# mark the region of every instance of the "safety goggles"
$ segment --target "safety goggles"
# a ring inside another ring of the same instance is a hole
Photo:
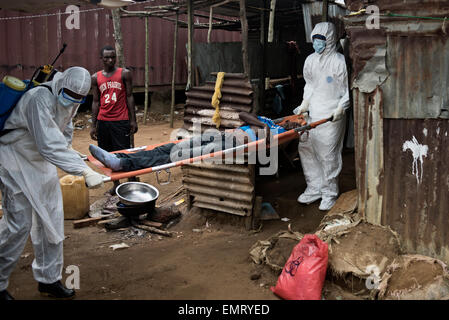
[[[62,96],[66,99],[75,103],[82,104],[85,102],[86,98],[85,96],[80,99],[75,98],[71,96],[63,90],[65,89],[63,87],[62,92]]]
[[[326,41],[326,37],[320,34],[316,34],[311,38],[314,39],[318,39]]]

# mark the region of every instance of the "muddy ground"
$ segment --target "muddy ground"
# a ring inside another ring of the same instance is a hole
[[[293,230],[303,233],[314,233],[325,213],[318,210],[319,202],[307,206],[297,203],[296,198],[306,187],[298,159],[292,163],[298,168],[292,168],[288,161],[282,158],[278,177],[273,176],[257,178],[256,193],[275,207],[280,216],[289,218],[288,223],[280,220],[265,221],[260,232],[254,233],[245,229],[243,220],[226,214],[219,214],[204,216],[193,213],[184,215],[179,223],[169,229],[177,232],[173,238],[161,237],[155,235],[125,239],[120,231],[107,231],[97,225],[74,230],[73,221],[65,220],[64,268],[70,265],[78,265],[80,272],[80,288],[75,299],[224,299],[278,299],[269,289],[277,281],[277,275],[265,267],[255,265],[251,260],[248,253],[251,246],[258,240],[264,240],[281,230],[286,230],[290,222]],[[21,258],[10,279],[9,291],[16,299],[42,299],[37,290],[37,285],[32,275],[33,249],[28,241]],[[135,145],[139,146],[168,141],[171,131],[167,120],[160,119],[146,124],[139,123],[139,131],[135,136]],[[354,154],[345,149],[343,170],[340,177],[341,193],[355,189]],[[155,174],[140,175],[141,181],[158,186],[162,198],[178,189],[182,179],[180,167],[172,171],[172,182],[168,185],[157,185]],[[81,130],[75,130],[73,144],[75,149],[88,155],[88,146],[92,141],[86,126]],[[90,204],[100,198],[113,185],[109,182],[102,189],[90,190]],[[123,242],[130,248],[114,251],[108,246]],[[175,128],[183,126],[179,118],[175,123]],[[333,299],[338,295],[327,294],[324,298]],[[329,286],[322,291],[328,293],[332,291]],[[194,232],[193,229],[205,229],[201,232]],[[63,271],[63,282],[68,276]],[[80,114],[77,119],[83,119],[84,114]]]

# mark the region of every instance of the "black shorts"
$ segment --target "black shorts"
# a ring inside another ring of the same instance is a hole
[[[130,142],[130,127],[129,120],[109,121],[97,120],[97,130],[98,146],[103,149],[109,152],[126,149],[128,149],[131,147]]]

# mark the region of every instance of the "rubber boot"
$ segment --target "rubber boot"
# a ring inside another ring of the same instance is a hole
[[[7,290],[2,290],[4,291],[0,291],[0,301],[13,300],[15,300],[9,293]]]
[[[57,282],[50,284],[46,284],[39,282],[38,287],[38,289],[41,294],[42,295],[47,296],[52,298],[63,299],[70,299],[74,297],[75,296],[75,292],[73,289],[69,289],[64,286],[61,282],[62,281],[57,281]]]

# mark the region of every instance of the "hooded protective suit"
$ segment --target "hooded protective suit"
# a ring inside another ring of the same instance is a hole
[[[15,129],[0,138],[0,185],[4,215],[0,222],[0,291],[6,289],[9,276],[18,260],[27,240],[30,230],[35,256],[32,266],[35,279],[43,283],[52,283],[60,280],[63,266],[62,242],[64,238],[63,223],[64,219],[62,198],[56,166],[71,175],[82,175],[88,167],[75,151],[67,149],[71,138],[71,126],[67,127],[80,105],[74,103],[66,108],[58,103],[58,95],[63,87],[83,96],[89,93],[91,78],[87,70],[80,67],[72,67],[61,73],[57,73],[52,81],[44,84],[51,86],[52,92],[43,87],[37,87],[25,92],[5,124],[5,129]]]
[[[344,56],[336,51],[336,32],[335,27],[332,23],[324,22],[316,25],[312,32],[312,36],[319,34],[326,37],[326,48],[321,54],[315,53],[308,56],[305,62],[303,73],[306,84],[304,88],[303,105],[302,111],[309,111],[309,121],[311,122],[334,116],[336,121],[325,123],[310,131],[309,136],[305,141],[300,141],[298,148],[307,185],[306,191],[298,198],[298,202],[307,203],[322,198],[320,209],[327,210],[332,207],[338,194],[338,176],[342,167],[342,159],[341,154],[345,129],[344,111],[348,108],[349,104],[348,75]]]

